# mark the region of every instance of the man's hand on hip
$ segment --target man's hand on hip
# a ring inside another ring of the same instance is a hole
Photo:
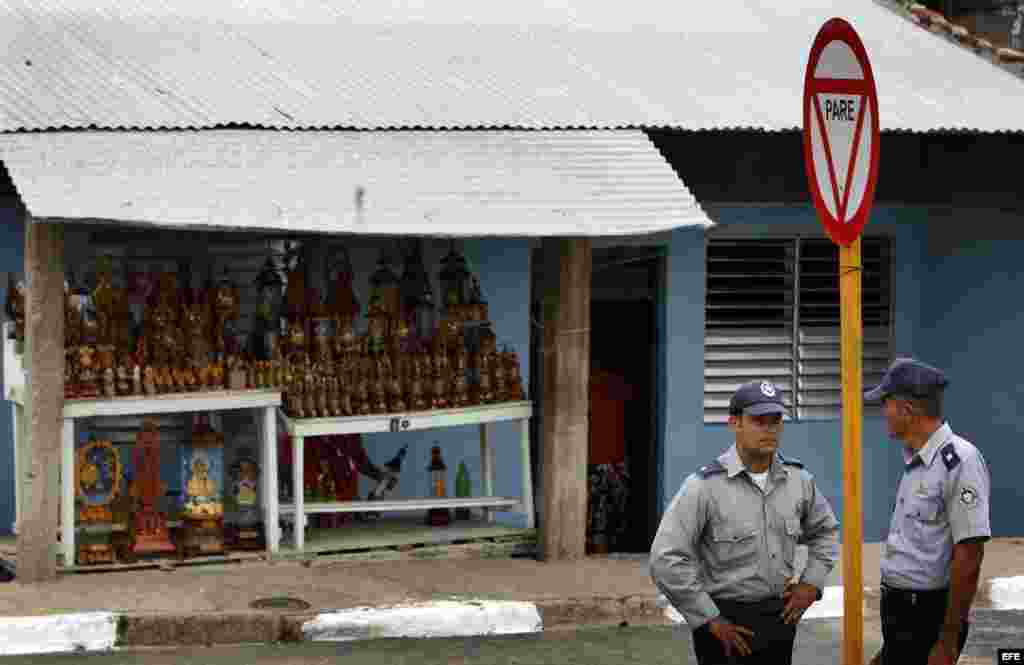
[[[818,593],[817,587],[807,583],[789,584],[783,593],[783,598],[787,601],[782,612],[782,616],[786,624],[795,624],[799,622],[803,614],[809,606],[816,601]]]
[[[731,657],[734,650],[742,656],[749,655],[752,651],[749,644],[745,638],[753,638],[755,633],[748,628],[734,624],[721,617],[717,617],[709,622],[709,630],[723,645],[726,657]]]

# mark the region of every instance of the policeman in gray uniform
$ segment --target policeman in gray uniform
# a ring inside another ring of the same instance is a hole
[[[653,581],[692,628],[695,654],[700,665],[728,662],[790,664],[797,623],[809,606],[821,597],[823,586],[838,557],[838,521],[810,474],[798,460],[784,458],[778,451],[784,407],[779,390],[769,381],[756,381],[740,386],[730,401],[729,427],[735,433],[735,444],[715,460],[687,478],[664,514],[652,546],[650,569]],[[808,545],[808,562],[798,582],[794,579],[794,557],[798,543]]]
[[[890,437],[902,441],[904,469],[899,485],[890,526],[881,561],[883,646],[871,664],[934,665],[955,663],[967,639],[969,610],[976,592],[985,543],[991,536],[989,516],[990,476],[984,457],[974,445],[954,433],[943,419],[942,396],[949,381],[941,370],[911,358],[895,360],[877,387],[865,393],[866,401],[882,401]]]

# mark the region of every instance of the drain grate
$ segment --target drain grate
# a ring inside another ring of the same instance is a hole
[[[309,603],[300,599],[288,597],[273,597],[258,599],[250,603],[250,607],[254,609],[298,610],[305,610],[311,607]]]

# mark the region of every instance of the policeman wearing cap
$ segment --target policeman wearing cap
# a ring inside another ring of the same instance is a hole
[[[714,461],[687,477],[664,514],[652,546],[649,566],[653,581],[691,627],[697,662],[706,665],[728,662],[790,664],[797,624],[808,607],[820,598],[827,576],[834,567],[838,553],[838,521],[810,474],[798,460],[783,457],[778,451],[785,410],[779,389],[769,381],[756,381],[740,386],[730,401],[729,427],[735,435],[735,443]],[[798,543],[808,545],[808,562],[799,579],[795,579],[794,560]]]
[[[974,445],[954,433],[943,419],[942,395],[949,382],[942,371],[912,358],[899,358],[889,367],[879,386],[865,393],[866,402],[882,401],[890,438],[902,441],[904,472],[899,483],[890,526],[881,561],[883,646],[871,665],[932,665],[956,663],[967,639],[969,610],[976,592],[985,543],[991,536],[989,517],[990,476],[984,457]]]

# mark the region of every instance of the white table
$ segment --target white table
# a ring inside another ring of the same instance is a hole
[[[532,413],[532,402],[519,401],[460,408],[391,414],[331,418],[292,419],[279,410],[283,427],[292,438],[292,470],[294,503],[279,505],[280,513],[294,515],[295,550],[302,552],[305,547],[305,519],[307,515],[321,513],[414,511],[435,508],[482,508],[489,522],[494,522],[494,509],[511,509],[525,514],[527,527],[534,528],[534,503],[532,482],[529,423]],[[342,502],[304,502],[304,438],[331,435],[400,432],[458,426],[478,425],[480,429],[482,496],[474,497]],[[520,421],[520,455],[522,464],[521,497],[494,497],[495,457],[490,435],[493,424],[501,421]]]

